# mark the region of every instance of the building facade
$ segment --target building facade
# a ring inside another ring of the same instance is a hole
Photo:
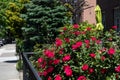
[[[105,28],[106,29],[107,29],[114,25],[118,26],[118,31],[120,31],[120,0],[97,0],[97,4],[99,4],[102,10],[103,17],[103,21]]]
[[[86,6],[82,14],[82,21],[87,21],[92,24],[96,24],[95,13],[94,8],[95,10],[96,4],[96,0],[86,0],[87,3],[85,3],[89,6]]]
[[[88,4],[89,8],[88,6],[88,9],[85,9],[83,13],[83,17],[82,20],[85,21],[87,20],[89,23],[95,24],[96,22],[95,16],[95,12],[94,9],[95,11],[95,7],[97,4],[101,7],[102,13],[102,19],[105,29],[109,29],[110,27],[114,25],[118,26],[117,32],[118,31],[120,31],[120,0],[86,0]]]

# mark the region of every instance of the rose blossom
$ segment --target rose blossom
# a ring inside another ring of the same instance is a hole
[[[106,73],[107,69],[101,69],[101,73],[104,74]]]
[[[77,45],[73,44],[72,46],[72,50],[75,50],[79,47]]]
[[[80,41],[76,42],[76,45],[79,47],[83,46],[82,45],[82,43],[83,42]]]
[[[89,54],[90,57],[95,58],[96,54],[92,53]]]
[[[115,69],[116,72],[120,73],[120,65],[118,65]]]
[[[66,75],[67,76],[72,76],[72,68],[71,70],[70,66],[66,65],[68,66],[64,66],[64,71]]]
[[[86,40],[83,41],[87,44],[90,44],[90,41],[86,39]]]
[[[90,46],[90,40],[84,40],[85,44],[86,42],[86,47],[89,48]]]
[[[92,41],[96,41],[96,37],[91,37]]]
[[[45,68],[45,67],[47,63],[45,60],[40,66],[43,68]]]
[[[54,80],[62,80],[62,78],[59,73],[58,75],[56,75]]]
[[[88,64],[84,64],[82,67],[83,72],[84,71],[88,70],[89,67]]]
[[[48,65],[51,65],[53,62],[53,60],[49,60]]]
[[[78,48],[82,46],[82,42],[80,41],[76,42],[76,43],[72,45],[72,49],[75,50]]]
[[[47,80],[51,80],[53,79],[49,76]]]
[[[94,68],[90,68],[88,69],[90,74],[94,72]]]
[[[99,44],[101,43],[101,40],[96,40],[96,43]]]
[[[56,38],[56,39],[55,43],[57,47],[62,45],[62,40],[60,38]]]
[[[115,53],[115,49],[111,48],[108,50],[108,54],[110,55],[113,55]]]
[[[47,76],[48,72],[45,70],[43,73],[44,76]]]
[[[73,33],[77,36],[81,34],[81,32],[80,31],[76,31]]]
[[[86,77],[84,76],[80,76],[76,79],[79,80],[86,80]]]
[[[87,27],[86,30],[89,31],[92,29],[89,27]]]
[[[65,61],[69,61],[71,58],[71,56],[69,54],[63,57],[63,63]]]
[[[64,27],[63,30],[66,31],[67,29],[68,28]]]
[[[81,34],[86,34],[86,31],[82,31]]]
[[[70,39],[68,38],[64,38],[65,42],[68,43],[70,42]]]
[[[54,57],[54,53],[53,52],[49,50],[45,50],[44,52],[45,56],[47,56],[49,58],[53,58]]]
[[[112,29],[115,29],[113,30],[117,29],[117,26],[112,26]]]
[[[38,63],[42,63],[44,59],[41,57],[39,58],[38,59]]]
[[[38,75],[41,76],[43,75],[43,72],[38,72]]]
[[[104,61],[105,60],[105,56],[101,56],[101,60]]]
[[[54,67],[50,67],[45,70],[49,73],[51,73],[54,69]]]
[[[79,28],[79,25],[78,24],[74,24],[73,27],[74,28]]]
[[[72,49],[75,50],[78,48],[82,46],[82,42],[80,41],[76,42],[76,43],[72,45]]]
[[[58,53],[61,54],[63,54],[63,50],[65,49],[61,48]]]
[[[60,60],[61,59],[56,59],[54,61],[53,59],[53,63],[56,65],[59,64]]]

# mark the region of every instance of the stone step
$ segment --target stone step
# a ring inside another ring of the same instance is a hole
[[[0,62],[10,62],[17,61],[19,59],[15,56],[11,57],[0,57]]]

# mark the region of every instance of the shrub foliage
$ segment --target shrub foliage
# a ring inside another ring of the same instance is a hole
[[[50,47],[45,47],[44,49],[38,48],[36,51],[34,56],[30,58],[32,60],[31,61],[41,77],[46,80],[90,80],[115,80],[120,79],[120,49],[120,40],[119,35],[115,32],[116,26],[114,26],[108,31],[102,31],[96,30],[94,25],[91,25],[87,23],[83,23],[79,25],[77,24],[75,24],[71,26],[66,26],[62,29],[60,34],[58,38],[57,36],[55,43],[49,46]]]

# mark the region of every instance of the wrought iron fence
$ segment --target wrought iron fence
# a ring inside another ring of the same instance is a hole
[[[29,59],[29,57],[33,55],[33,52],[24,52],[26,53],[21,53],[23,61],[23,80],[42,80],[39,76],[37,72],[30,62]]]

